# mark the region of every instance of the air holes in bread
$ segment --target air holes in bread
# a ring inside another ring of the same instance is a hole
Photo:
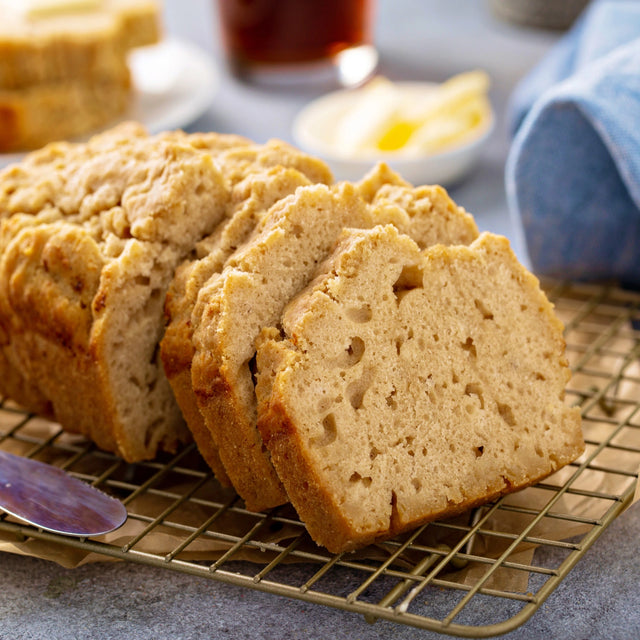
[[[304,231],[304,229],[300,224],[296,223],[294,223],[291,227],[290,231],[292,235],[293,235],[297,238],[299,238],[303,235]]]
[[[406,293],[412,290],[423,286],[423,271],[418,265],[407,265],[403,267],[400,275],[393,286],[393,292],[396,298],[397,303],[399,304]]]
[[[475,299],[474,304],[475,306],[482,315],[483,319],[490,320],[494,320],[494,314],[489,311],[481,300]]]
[[[475,452],[476,458],[478,458],[482,456],[484,452],[484,448],[483,446],[479,446],[475,448]]]
[[[357,409],[361,408],[364,399],[364,395],[367,389],[365,385],[362,384],[362,380],[361,380],[349,385],[347,392],[349,396],[349,400],[352,407],[357,410]]]
[[[465,388],[465,395],[470,396],[476,396],[480,404],[480,408],[484,410],[484,400],[482,386],[478,383],[468,383]]]
[[[338,405],[344,401],[342,395],[338,395],[334,397],[323,397],[318,401],[317,406],[317,414],[323,414],[329,411],[329,410],[334,404]]]
[[[347,388],[347,394],[352,407],[357,410],[362,406],[365,394],[369,387],[373,376],[373,371],[369,370],[364,372],[361,378],[351,383]]]
[[[506,404],[497,403],[497,407],[500,415],[505,422],[507,424],[512,427],[515,426],[516,422],[513,412],[510,406]]]
[[[359,323],[365,323],[370,321],[372,317],[372,312],[371,308],[367,305],[357,308],[347,308],[346,313],[347,317],[354,322]]]
[[[350,337],[348,344],[342,353],[332,360],[332,363],[338,368],[352,367],[358,364],[361,360],[365,351],[365,343],[363,339],[358,336]],[[346,372],[342,371],[340,375],[343,379],[346,375]]]
[[[323,433],[320,437],[314,438],[310,441],[312,445],[323,447],[331,444],[336,440],[337,434],[337,428],[335,416],[333,413],[328,413],[322,421]]]
[[[257,384],[257,355],[258,354],[254,353],[251,359],[247,362],[251,375],[254,388]]]
[[[358,363],[362,359],[365,349],[365,344],[363,339],[355,335],[351,340],[349,345],[346,350],[346,366],[353,366]]]
[[[360,482],[366,487],[370,486],[372,482],[372,477],[365,477],[361,476],[358,472],[354,472],[350,477],[349,480],[351,483],[355,483]]]
[[[473,358],[477,357],[476,347],[475,347],[473,339],[470,337],[468,337],[465,342],[461,344],[461,348],[465,351],[469,352],[469,353]]]

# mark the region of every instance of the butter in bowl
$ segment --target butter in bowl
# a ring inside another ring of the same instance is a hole
[[[312,102],[303,109],[294,121],[293,132],[296,143],[305,150],[324,159],[332,168],[338,180],[357,180],[377,162],[385,161],[412,183],[449,185],[462,179],[475,165],[494,125],[494,115],[488,95],[490,80],[484,71],[471,71],[454,76],[442,84],[423,82],[394,82],[379,76],[363,87],[330,93]]]

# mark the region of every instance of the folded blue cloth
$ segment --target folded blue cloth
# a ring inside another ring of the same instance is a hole
[[[505,178],[510,209],[516,225],[523,233],[532,268],[537,274],[579,280],[616,280],[625,286],[640,287],[640,1],[605,0],[592,3],[574,26],[515,90],[511,102],[512,127],[515,133],[507,162]]]

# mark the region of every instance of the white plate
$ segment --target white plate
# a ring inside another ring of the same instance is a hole
[[[184,127],[202,115],[211,104],[219,82],[219,75],[211,57],[205,52],[188,43],[175,39],[168,39],[156,45],[135,50],[130,57],[134,93],[131,105],[118,121],[133,120],[140,122],[152,133]],[[0,154],[0,167],[20,160],[25,154]],[[103,129],[112,127],[116,122],[112,122]],[[88,136],[81,138],[85,141]]]
[[[358,181],[379,161],[386,162],[406,180],[413,184],[440,184],[446,186],[451,186],[466,176],[478,161],[483,148],[494,128],[494,114],[490,113],[490,118],[474,137],[465,143],[442,152],[428,155],[408,155],[401,152],[380,153],[372,155],[346,156],[338,152],[331,143],[331,132],[335,129],[335,125],[353,105],[355,92],[348,89],[330,93],[308,104],[296,117],[293,124],[293,136],[296,143],[308,153],[319,156],[327,162],[333,171],[335,179]],[[433,85],[429,83],[401,82],[397,85],[409,95],[431,90]]]

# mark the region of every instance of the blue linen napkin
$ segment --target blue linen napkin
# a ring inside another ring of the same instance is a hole
[[[640,1],[602,0],[592,3],[574,26],[515,90],[510,105],[514,137],[506,165],[505,179],[510,210],[517,228],[523,233],[533,271],[541,275],[580,280],[616,280],[624,286],[640,287]]]

